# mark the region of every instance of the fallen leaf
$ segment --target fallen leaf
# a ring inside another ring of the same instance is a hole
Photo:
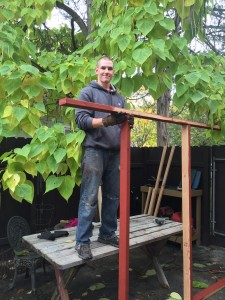
[[[156,274],[156,271],[154,269],[150,269],[146,271],[145,275],[148,276],[152,276]]]
[[[193,266],[193,267],[200,268],[205,268],[206,266],[206,265],[198,263],[194,263]]]
[[[203,282],[197,281],[193,281],[192,284],[193,289],[194,288],[198,288],[203,289],[208,287],[208,284],[207,284]]]
[[[106,286],[102,283],[97,283],[89,287],[90,290],[93,291],[102,289]]]
[[[167,300],[182,300],[182,298],[178,293],[174,292],[172,292],[169,296],[171,297]]]
[[[73,243],[75,241],[73,240],[67,240],[64,242],[69,243]]]

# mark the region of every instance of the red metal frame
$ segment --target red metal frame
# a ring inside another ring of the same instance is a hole
[[[183,260],[184,264],[183,269],[183,274],[184,300],[196,300],[205,299],[223,287],[225,287],[225,278],[218,283],[213,285],[193,296],[192,295],[192,257],[191,226],[191,206],[190,167],[191,163],[190,140],[190,127],[195,127],[208,129],[212,127],[205,124],[172,118],[124,109],[111,106],[102,105],[68,98],[59,100],[59,105],[73,107],[90,109],[99,111],[110,112],[114,111],[119,112],[125,112],[135,117],[164,122],[178,124],[182,125],[182,198],[183,224]],[[121,128],[121,156],[120,160],[121,164],[120,181],[120,237],[119,260],[119,281],[118,300],[128,300],[129,282],[129,225],[130,203],[130,129],[127,121]],[[214,126],[213,130],[220,130],[219,126]]]
[[[120,141],[121,139],[120,162],[120,223],[120,236],[119,259],[119,271],[118,294],[118,299],[123,300],[128,300],[129,284],[129,227],[130,205],[130,128],[128,122],[124,122],[121,127],[121,134]]]

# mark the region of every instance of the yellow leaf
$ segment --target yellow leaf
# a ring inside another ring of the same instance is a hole
[[[4,108],[4,114],[3,112],[2,118],[6,118],[12,115],[12,106],[6,106],[5,110]]]
[[[20,101],[22,106],[26,108],[30,107],[29,106],[29,101],[25,99],[26,100],[22,100]]]

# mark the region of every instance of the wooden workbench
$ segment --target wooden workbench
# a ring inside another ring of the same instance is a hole
[[[196,241],[196,245],[200,245],[201,241],[201,202],[202,190],[200,189],[198,190],[191,190],[191,196],[194,200],[195,198],[196,212],[196,216],[195,229],[192,236],[192,241]],[[165,188],[163,192],[163,196],[167,196],[182,200],[182,191],[174,188]],[[147,195],[149,187],[145,185],[140,187],[140,191],[142,192],[142,212],[144,209]],[[172,241],[182,244],[182,236],[174,236],[170,237],[171,242]]]
[[[75,250],[75,235],[76,227],[66,229],[69,233],[68,237],[57,238],[55,241],[51,241],[37,238],[37,234],[35,234],[23,237],[24,242],[28,244],[32,249],[48,261],[54,268],[57,282],[58,292],[55,292],[52,299],[59,299],[59,294],[61,299],[65,300],[69,299],[67,288],[68,285],[75,276],[80,267],[84,265],[87,262],[79,258]],[[182,224],[174,221],[166,220],[164,225],[160,226],[155,223],[155,216],[139,215],[130,217],[130,223],[129,244],[130,248],[145,246],[145,251],[148,250],[148,254],[152,259],[160,284],[165,287],[169,287],[167,280],[161,267],[157,260],[157,256],[169,237],[182,232]],[[105,245],[98,242],[97,241],[100,223],[95,223],[91,240],[91,247],[93,255],[93,260],[99,259],[111,255],[118,253],[119,249],[109,245]],[[119,220],[118,222],[118,235],[119,229]]]

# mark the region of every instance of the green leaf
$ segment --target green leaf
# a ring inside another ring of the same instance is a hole
[[[206,266],[206,265],[198,263],[193,263],[193,267],[200,268],[205,268]]]
[[[59,192],[64,199],[68,200],[70,197],[72,195],[75,184],[75,183],[74,179],[70,176],[65,176],[63,181],[59,188],[58,189]]]
[[[55,142],[51,140],[50,140],[48,144],[48,148],[49,152],[50,155],[54,154],[54,153],[56,150],[58,146],[59,145]]]
[[[194,72],[195,73],[192,73],[185,75],[185,79],[190,83],[193,85],[191,86],[195,86],[198,82],[200,78],[198,73]]]
[[[133,81],[132,78],[125,77],[127,78],[122,78],[121,85],[121,89],[124,96],[130,96],[132,94],[134,87]]]
[[[45,193],[46,193],[54,189],[59,188],[62,183],[63,183],[64,177],[58,177],[56,176],[52,175],[48,177],[46,181],[46,188]]]
[[[71,92],[73,87],[72,84],[71,80],[67,78],[63,81],[62,82],[62,89],[65,94],[67,94]]]
[[[38,115],[32,114],[30,113],[28,116],[28,118],[32,125],[33,123],[34,127],[38,128],[39,127],[41,123],[40,124],[40,119]]]
[[[35,75],[33,76],[37,76],[39,74],[39,70],[31,65],[27,65],[29,64],[25,65],[25,64],[20,66],[21,70],[25,71],[26,72]]]
[[[37,169],[35,163],[32,161],[28,161],[24,164],[24,168],[25,172],[26,172],[31,175],[33,176],[37,176]]]
[[[208,96],[204,93],[200,91],[197,91],[193,93],[190,95],[191,100],[195,103],[199,102],[201,100],[206,97]]]
[[[14,153],[15,153],[24,157],[28,158],[28,156],[30,152],[31,146],[28,144],[23,147],[21,148],[16,148],[14,149]]]
[[[165,18],[159,22],[160,25],[169,31],[173,30],[175,29],[175,25],[173,20],[168,18]]]
[[[158,76],[154,74],[155,75],[149,76],[150,77],[145,80],[145,81],[147,88],[148,88],[153,91],[156,92],[158,88],[159,82]]]
[[[124,52],[130,43],[131,40],[131,36],[129,35],[120,35],[118,38],[118,45],[121,51]]]
[[[132,54],[133,59],[138,63],[141,65],[149,58],[147,57],[150,57],[152,53],[152,50],[149,48],[144,48],[140,49],[135,49]]]
[[[8,64],[4,63],[6,64],[0,66],[0,75],[3,76],[7,74],[9,72],[14,68],[14,64]]]
[[[189,96],[189,93],[186,93],[182,96],[184,97],[178,97],[176,93],[173,98],[173,102],[176,106],[178,109],[182,109],[187,101]]]
[[[58,148],[54,153],[54,157],[56,161],[56,163],[60,163],[62,160],[63,162],[63,160],[66,155],[66,149],[60,148]]]
[[[22,86],[22,90],[26,93],[29,98],[30,99],[34,97],[36,97],[41,93],[42,89],[40,86],[36,85],[27,85],[23,87]]]
[[[155,2],[149,1],[144,5],[144,7],[145,11],[149,13],[150,15],[154,15],[158,14],[158,10]]]
[[[21,184],[16,187],[15,192],[16,195],[21,198],[24,199],[30,203],[34,202],[33,201],[34,193],[33,183],[27,180],[26,183]]]
[[[27,113],[27,110],[23,107],[13,107],[13,114],[19,122],[23,119],[24,119]]]
[[[182,83],[184,82],[180,82],[176,84],[176,92],[178,97],[180,97],[189,89],[189,85],[187,84]]]
[[[184,6],[188,7],[194,5],[196,1],[197,0],[184,0]]]
[[[170,295],[170,296],[169,300],[182,300],[182,298],[178,293],[174,292],[173,291]]]
[[[88,288],[92,291],[94,291],[99,290],[105,288],[105,285],[102,283],[97,283],[93,285]]]
[[[172,89],[172,79],[169,75],[169,74],[164,73],[163,76],[163,82],[164,82],[168,89]]]
[[[41,143],[45,142],[48,138],[52,136],[52,130],[51,130],[46,127],[44,128],[42,127],[36,130],[36,134]]]
[[[42,153],[45,147],[45,145],[43,144],[34,144],[34,143],[30,145],[31,147],[29,155],[29,158],[35,158],[33,157],[37,156]]]
[[[39,82],[41,86],[47,89],[55,89],[55,86],[53,80],[49,78],[45,77],[41,77]]]
[[[165,52],[165,41],[161,39],[152,39],[152,41],[151,39],[152,47],[154,54],[158,56],[164,60],[165,60],[166,57]]]
[[[144,19],[138,20],[137,25],[137,27],[143,35],[147,36],[148,33],[153,29],[155,25],[155,21],[153,19],[147,18],[149,19]]]
[[[47,159],[47,164],[50,170],[53,174],[57,171],[58,165],[56,162],[55,158],[53,156],[49,156]]]
[[[33,105],[35,106],[34,107],[38,109],[40,111],[45,113],[46,112],[45,105],[42,103],[37,103]]]
[[[199,79],[200,78],[202,79],[200,80],[206,81],[204,82],[209,83],[211,79],[209,75],[209,72],[206,70],[202,70],[198,72]]]
[[[18,89],[19,89],[19,88],[21,84],[21,80],[20,78],[12,79],[8,79],[8,78],[4,80],[3,85],[8,94],[9,95],[10,95]]]
[[[23,171],[23,165],[21,163],[17,162],[13,162],[8,165],[8,170],[10,174],[18,173],[18,171]]]

